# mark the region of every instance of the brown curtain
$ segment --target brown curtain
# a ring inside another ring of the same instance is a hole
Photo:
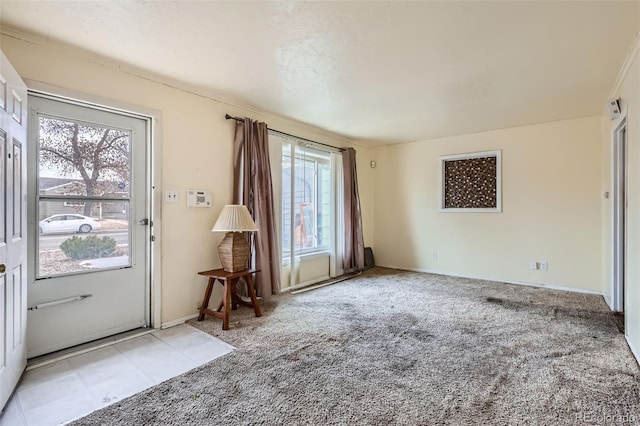
[[[278,248],[276,230],[276,220],[274,212],[272,183],[269,157],[267,123],[257,122],[245,117],[244,121],[237,121],[234,145],[234,184],[233,203],[246,205],[258,228],[257,232],[250,233],[250,241],[252,253],[251,266],[261,270],[256,274],[255,287],[259,296],[266,298],[280,291],[280,254]]]
[[[344,187],[344,214],[345,244],[343,258],[343,268],[347,271],[364,268],[364,246],[360,202],[358,190],[356,163],[356,151],[352,148],[348,148],[342,153],[343,165]]]

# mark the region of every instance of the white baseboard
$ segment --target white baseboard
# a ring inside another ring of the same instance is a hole
[[[568,287],[550,285],[535,283],[517,281],[513,281],[488,277],[484,277],[455,273],[448,273],[440,271],[425,269],[411,268],[382,264],[376,264],[376,266],[410,271],[428,273],[453,277],[466,278],[511,284],[533,287],[545,288],[555,290],[597,295],[605,297],[602,291],[598,291]]]
[[[628,336],[625,335],[625,338],[630,349],[637,361],[639,365],[640,363],[640,353],[634,346]]]
[[[199,314],[195,312],[195,314],[190,315],[170,321],[164,322],[161,324],[161,328],[164,329],[172,327],[177,325],[182,324],[191,319],[196,318],[197,318]]]

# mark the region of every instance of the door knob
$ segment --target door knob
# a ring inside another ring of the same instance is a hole
[[[3,262],[1,265],[0,263],[0,273],[4,273],[6,270],[6,266]]]

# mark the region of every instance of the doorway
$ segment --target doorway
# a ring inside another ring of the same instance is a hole
[[[29,177],[29,226],[31,230],[29,275],[27,348],[30,358],[126,331],[150,326],[150,184],[149,179],[150,123],[148,118],[32,93],[29,97],[30,115],[29,139],[34,143],[28,159]]]
[[[626,133],[627,120],[626,115],[622,115],[614,125],[612,133],[612,270],[610,308],[615,312],[624,313],[624,303],[626,280],[626,252],[627,192],[627,146]]]

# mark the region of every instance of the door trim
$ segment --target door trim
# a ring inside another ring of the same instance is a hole
[[[623,296],[626,279],[626,267],[625,263],[626,253],[626,193],[627,171],[627,149],[626,136],[623,140],[622,135],[626,132],[627,124],[627,112],[625,108],[618,119],[613,122],[611,133],[611,292],[609,306],[612,311],[619,312],[624,312],[624,301]],[[624,194],[623,201],[625,205],[620,206],[620,197]]]
[[[153,241],[149,242],[149,254],[146,267],[148,274],[149,291],[150,327],[157,329],[161,328],[161,308],[162,304],[161,295],[161,251],[162,243],[161,232],[162,220],[161,216],[162,190],[160,185],[162,173],[162,115],[160,111],[120,101],[56,86],[32,80],[25,79],[29,94],[62,101],[78,105],[135,117],[146,120],[149,149],[147,156],[148,166],[147,170],[149,214],[149,219],[153,225],[150,231]],[[29,283],[33,283],[35,271],[31,267],[28,277]],[[30,243],[29,250],[33,250],[34,244]]]

